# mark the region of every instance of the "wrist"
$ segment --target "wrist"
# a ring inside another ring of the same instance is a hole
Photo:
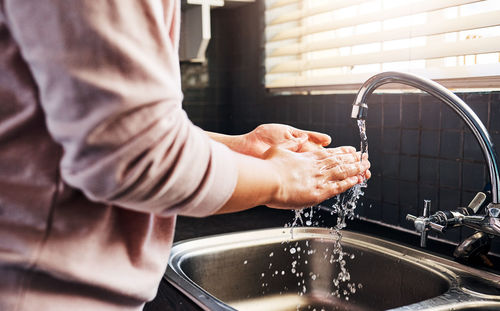
[[[216,141],[225,145],[232,150],[239,153],[245,153],[241,151],[245,148],[246,144],[246,139],[245,135],[229,135],[217,133],[206,131],[207,135],[212,139]]]
[[[270,160],[266,160],[253,157],[242,154],[236,154],[236,162],[238,169],[238,179],[236,187],[231,197],[226,203],[217,213],[223,213],[234,212],[247,209],[255,206],[272,204],[278,196],[280,185],[280,176],[274,163]]]

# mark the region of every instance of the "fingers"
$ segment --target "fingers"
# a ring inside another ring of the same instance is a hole
[[[334,180],[327,182],[327,189],[328,194],[325,198],[327,199],[342,193],[346,191],[351,188],[357,184],[364,182],[365,179],[369,179],[371,177],[371,173],[368,169],[364,172],[364,176],[359,176],[361,175],[347,177],[346,179],[334,181]]]
[[[275,145],[278,147],[286,149],[294,152],[298,152],[302,150],[302,146],[307,143],[308,138],[305,134],[304,136],[294,137],[292,137],[281,143]]]
[[[305,135],[308,139],[310,141],[315,144],[322,146],[328,146],[331,142],[331,138],[329,135],[322,133],[311,131],[306,131],[302,130],[292,127],[290,127],[291,133],[294,137],[304,136]]]
[[[334,167],[329,171],[331,179],[336,180],[341,180],[360,175],[364,172],[370,167],[370,163],[366,160],[361,161],[363,162],[347,163],[341,164]]]
[[[332,154],[336,154],[349,153],[356,153],[356,149],[354,147],[350,146],[343,146],[339,147],[326,149]]]
[[[358,176],[351,176],[351,177],[338,181],[330,181],[328,184],[328,198],[335,196],[346,191],[351,188],[355,185],[359,183],[359,181]]]
[[[322,146],[328,146],[331,142],[331,138],[329,135],[317,132],[310,131],[306,131],[307,135],[309,136],[309,140],[310,140],[313,142]]]
[[[348,146],[344,147],[331,148],[323,149],[325,148],[315,150],[313,151],[312,152],[316,158],[316,159],[337,158],[339,157],[337,156],[343,156],[348,155],[346,156],[351,157],[359,161],[360,157],[360,153],[355,151],[357,150],[353,147]]]

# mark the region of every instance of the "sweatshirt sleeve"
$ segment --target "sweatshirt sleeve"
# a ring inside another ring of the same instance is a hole
[[[140,211],[164,215],[180,214],[194,216],[204,216],[215,212],[230,198],[236,184],[237,171],[233,153],[226,147],[209,139],[203,131],[192,124],[181,107],[182,98],[177,50],[180,4],[177,0],[109,0],[105,1],[85,0],[5,0],[4,5],[8,25],[24,59],[28,64],[38,88],[40,102],[45,114],[48,129],[55,141],[62,145],[64,153],[60,166],[62,177],[66,183],[81,190],[89,199]]]

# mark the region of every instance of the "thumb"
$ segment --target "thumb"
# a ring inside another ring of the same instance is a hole
[[[304,132],[299,132],[297,133],[293,133],[293,137],[296,139],[294,139],[297,143],[302,144],[306,143],[309,139],[309,136]]]
[[[308,140],[308,136],[304,134],[303,134],[299,136],[293,136],[280,144],[278,146],[285,149],[296,152],[300,150],[304,144],[306,144]]]
[[[310,140],[313,142],[322,146],[328,146],[331,142],[331,138],[329,135],[321,133],[309,131],[310,132],[307,132],[309,139]]]

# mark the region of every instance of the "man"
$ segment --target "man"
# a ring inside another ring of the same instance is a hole
[[[323,149],[330,142],[327,135],[305,132],[281,125],[265,125],[244,136],[229,136],[204,132],[189,121],[181,107],[182,98],[177,53],[180,2],[169,0],[112,0],[106,1],[84,0],[0,0],[0,310],[141,310],[146,300],[152,299],[166,266],[177,214],[200,217],[216,213],[232,212],[263,204],[280,208],[296,208],[313,205],[346,190],[360,181],[370,165],[366,159],[362,163],[353,147]]]

